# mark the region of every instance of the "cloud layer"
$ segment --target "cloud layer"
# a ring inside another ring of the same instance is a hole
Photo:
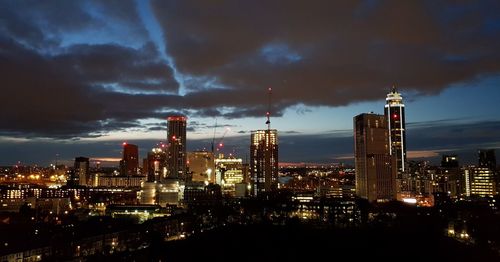
[[[153,1],[150,14],[158,22],[161,32],[153,31],[138,10],[143,1],[3,1],[0,5],[0,72],[2,101],[0,105],[0,136],[25,137],[74,138],[100,136],[109,132],[135,128],[147,131],[158,130],[162,125],[144,125],[141,121],[148,119],[164,119],[169,113],[182,113],[190,116],[235,118],[262,116],[266,110],[265,92],[269,86],[273,88],[273,115],[282,115],[285,109],[296,105],[332,107],[379,99],[393,83],[418,95],[435,94],[454,83],[472,80],[491,74],[500,74],[500,4],[496,1],[339,1],[242,1]],[[151,34],[163,34],[165,46],[158,46]]]

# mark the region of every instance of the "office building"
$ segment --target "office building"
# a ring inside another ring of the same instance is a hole
[[[386,118],[382,115],[370,113],[368,114],[361,114],[354,117],[354,131],[355,153],[356,183],[356,194],[360,197],[366,199],[371,202],[376,201],[385,201],[395,199],[395,170],[391,169],[391,163],[395,162],[394,158],[390,156]]]
[[[252,194],[256,196],[261,193],[270,191],[277,185],[278,171],[278,138],[276,129],[269,129],[265,130],[256,130],[251,132],[250,159],[250,173],[252,185]]]
[[[464,169],[465,193],[466,196],[477,196],[484,197],[493,196],[497,194],[496,189],[496,184],[494,172],[490,168],[484,167],[479,167],[471,166]]]
[[[185,181],[186,175],[186,162],[187,158],[186,151],[186,122],[187,118],[183,116],[171,116],[167,118],[168,122],[168,156],[167,160],[168,176],[170,178],[178,178]]]

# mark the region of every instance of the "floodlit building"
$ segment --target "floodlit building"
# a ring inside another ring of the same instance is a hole
[[[189,172],[191,177],[191,181],[198,182],[203,182],[207,181],[209,183],[216,183],[215,174],[215,166],[214,155],[212,152],[204,151],[196,151],[187,153],[188,165]]]

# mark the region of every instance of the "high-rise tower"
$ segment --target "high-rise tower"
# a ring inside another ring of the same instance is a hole
[[[252,183],[253,184],[252,193],[257,196],[260,193],[269,191],[276,185],[278,176],[278,150],[277,129],[267,129],[265,130],[255,130],[251,132],[250,159],[250,168]]]
[[[255,130],[251,132],[250,159],[250,173],[252,185],[252,194],[256,196],[264,192],[269,192],[276,186],[278,177],[278,134],[276,129],[271,129],[270,126],[271,122],[270,119],[271,111],[270,113],[271,103],[271,87],[268,90],[268,109],[266,113],[266,120],[267,129],[263,130]]]
[[[369,114],[361,114],[354,117],[355,162],[356,178],[356,193],[359,197],[364,198],[371,202],[374,201],[386,201],[395,199],[396,193],[396,184],[395,173],[391,168],[391,162],[394,162],[389,153],[388,132],[385,116],[371,113]]]
[[[187,158],[186,151],[186,122],[187,118],[184,116],[171,116],[167,118],[168,122],[168,162],[167,160],[168,176],[169,178],[173,178],[186,179],[186,162]]]
[[[385,116],[387,120],[387,126],[389,134],[388,138],[389,148],[389,152],[392,157],[395,158],[395,166],[392,167],[396,169],[398,179],[402,179],[407,169],[406,164],[406,144],[405,121],[405,108],[401,94],[396,91],[395,87],[393,87],[391,92],[387,94],[385,109]]]

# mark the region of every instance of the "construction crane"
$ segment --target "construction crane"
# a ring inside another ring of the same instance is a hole
[[[211,144],[211,152],[214,153],[214,147],[215,137],[217,125],[217,120],[215,117],[215,123],[214,127],[213,138]]]
[[[227,126],[223,134],[223,135],[219,141],[217,145],[217,151],[219,151],[223,146],[223,139],[224,139],[226,134],[230,131],[230,128],[228,127]]]
[[[227,126],[222,136],[217,144],[215,144],[216,131],[217,127],[217,119],[215,119],[215,122],[213,136],[211,144],[211,152],[214,153],[215,151],[219,151],[223,146],[223,141],[226,135],[230,130],[229,126],[228,128]]]

